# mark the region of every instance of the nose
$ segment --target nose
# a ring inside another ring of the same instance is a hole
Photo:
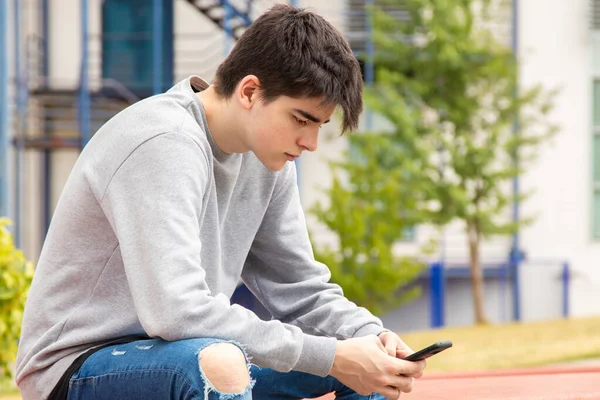
[[[316,151],[316,150],[318,146],[318,134],[319,132],[317,128],[316,130],[312,131],[308,134],[303,135],[297,142],[300,147],[305,150],[312,152]]]

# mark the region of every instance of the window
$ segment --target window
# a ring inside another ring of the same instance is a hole
[[[154,45],[153,38],[154,21],[153,16],[153,2],[146,0],[103,0],[102,5],[102,75],[104,79],[113,79],[124,85],[140,97],[145,97],[154,94],[153,81],[154,77],[153,64]],[[162,10],[163,30],[162,36],[163,66],[162,90],[165,91],[173,85],[173,62],[174,58],[173,37],[173,0],[162,0],[163,6]]]
[[[347,0],[347,10],[345,13],[345,35],[352,49],[360,64],[364,81],[368,80],[366,69],[369,49],[374,50],[372,40],[369,33],[371,28],[367,8],[370,4],[382,9],[387,13],[400,21],[408,19],[409,15],[405,7],[405,0],[397,0],[394,2],[379,0]]]

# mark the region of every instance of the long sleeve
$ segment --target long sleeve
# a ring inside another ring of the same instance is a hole
[[[342,289],[336,284],[329,282],[331,275],[328,268],[314,259],[295,179],[296,175],[294,164],[290,164],[281,174],[261,227],[254,241],[243,276],[245,282],[252,292],[256,294],[272,315],[279,320],[301,327],[305,332],[342,339],[381,333],[383,329],[381,321],[364,308],[358,307],[343,296]]]
[[[299,328],[277,321],[262,321],[252,312],[238,305],[232,305],[225,294],[213,294],[207,284],[207,274],[217,272],[218,265],[203,265],[200,255],[202,248],[199,226],[203,221],[202,207],[211,177],[206,156],[200,147],[186,135],[178,133],[165,133],[143,143],[124,161],[112,178],[102,199],[102,206],[117,237],[127,280],[140,323],[150,336],[173,340],[195,337],[212,337],[238,341],[245,346],[256,364],[282,371],[297,370],[325,376],[331,368],[335,351],[335,339],[306,335]]]

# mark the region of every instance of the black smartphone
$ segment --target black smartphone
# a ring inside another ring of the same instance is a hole
[[[411,361],[419,361],[430,357],[453,346],[451,341],[441,341],[435,343],[412,354],[404,358],[404,360]]]

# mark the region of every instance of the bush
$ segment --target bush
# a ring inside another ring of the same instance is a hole
[[[21,329],[23,312],[27,295],[33,276],[33,265],[25,259],[23,252],[15,248],[12,235],[7,227],[11,222],[6,218],[0,218],[0,346],[0,387],[5,386],[12,380],[12,365],[15,361],[19,337]]]

